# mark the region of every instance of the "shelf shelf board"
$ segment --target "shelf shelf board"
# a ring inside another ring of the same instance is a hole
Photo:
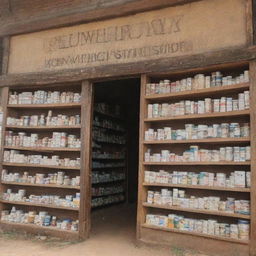
[[[121,179],[117,180],[113,180],[107,181],[97,182],[93,183],[92,181],[92,185],[98,185],[110,183],[119,183],[125,181],[125,179]]]
[[[196,114],[186,115],[167,117],[149,118],[145,118],[144,121],[147,122],[154,122],[171,121],[180,120],[199,119],[217,118],[224,117],[235,117],[248,116],[250,115],[250,111],[248,110],[240,110],[236,111],[224,112],[219,112],[203,114]]]
[[[17,109],[22,108],[31,109],[31,108],[35,109],[40,109],[59,108],[63,109],[64,108],[79,108],[81,107],[81,103],[56,103],[54,104],[8,104],[7,107],[10,108],[15,108]]]
[[[155,204],[143,203],[143,206],[146,207],[160,209],[172,210],[177,211],[187,212],[204,214],[208,215],[212,215],[228,217],[235,218],[246,219],[250,219],[250,215],[239,214],[235,213],[230,213],[222,211],[213,211],[200,209],[186,208],[179,207],[175,206],[157,205]]]
[[[57,130],[70,129],[68,130],[75,129],[81,129],[81,125],[65,126],[20,126],[10,125],[6,125],[6,129],[24,130]]]
[[[249,143],[251,138],[245,137],[241,138],[217,138],[199,139],[181,140],[163,140],[145,141],[142,143],[147,144],[151,144],[149,145],[156,144],[184,144],[203,143],[210,143],[212,144],[227,143],[231,144],[236,143]]]
[[[177,166],[184,165],[189,165],[187,166],[194,165],[212,165],[210,166],[219,165],[232,165],[236,166],[237,165],[241,166],[248,165],[248,167],[251,163],[250,161],[240,162],[231,162],[225,161],[215,162],[211,161],[207,162],[202,162],[199,161],[195,162],[143,162],[143,165],[146,165],[151,166],[149,165],[155,166],[153,165],[160,166],[174,166],[179,165]]]
[[[1,225],[3,224],[16,229],[18,228],[19,229],[26,230],[27,228],[34,229],[40,232],[41,231],[52,231],[60,233],[64,233],[78,235],[78,231],[65,230],[59,229],[52,227],[41,226],[33,224],[28,224],[16,223],[5,221],[1,221],[0,224]]]
[[[65,210],[74,211],[79,211],[79,208],[67,207],[62,206],[58,206],[51,204],[45,204],[35,203],[19,201],[14,201],[0,200],[1,203],[16,205],[20,205],[29,206],[38,207],[49,208]]]
[[[170,232],[183,234],[187,235],[203,237],[211,239],[220,240],[232,243],[236,243],[248,245],[249,243],[249,241],[247,240],[243,240],[230,238],[218,236],[211,235],[194,232],[181,230],[175,229],[173,229],[162,227],[146,224],[145,224],[140,225],[144,228],[146,228],[156,230],[165,231]]]
[[[92,169],[103,169],[116,168],[114,169],[119,168],[125,168],[125,166],[110,166],[108,167],[92,167]]]
[[[5,149],[21,150],[25,151],[29,151],[44,152],[52,152],[56,151],[73,152],[79,152],[82,150],[79,148],[61,148],[55,147],[57,148],[51,147],[27,147],[11,146],[4,146]]]
[[[95,139],[92,139],[97,143],[112,144],[121,146],[125,146],[127,144],[123,143],[111,142],[107,141],[103,141]]]
[[[13,182],[8,182],[2,181],[1,183],[5,185],[23,186],[30,186],[37,187],[54,188],[65,189],[80,190],[80,186],[70,186],[64,185],[48,184],[35,184],[29,183]]]
[[[207,190],[211,190],[216,191],[214,190],[221,191],[226,191],[237,192],[241,192],[250,193],[250,188],[238,188],[220,187],[209,186],[193,185],[173,184],[155,183],[143,183],[143,186],[152,187],[163,187],[180,188],[196,189]]]
[[[80,170],[80,167],[71,167],[61,166],[47,165],[31,164],[16,163],[4,162],[3,161],[3,165],[6,166],[10,166],[23,167],[27,167],[42,168],[57,169],[74,170]]]
[[[92,195],[93,198],[105,197],[113,195],[122,194],[126,193],[123,191],[121,192],[115,192],[107,194],[99,195]]]
[[[109,113],[105,113],[98,111],[95,110],[94,113],[96,115],[100,115],[111,118],[116,119],[120,121],[124,121],[124,120],[121,116],[117,116]]]
[[[106,207],[114,205],[120,204],[125,202],[125,200],[120,200],[120,201],[108,203],[106,204],[94,206],[92,206],[93,209]]]
[[[162,94],[158,94],[146,95],[145,98],[147,100],[167,100],[181,98],[186,97],[191,99],[192,98],[196,98],[204,96],[215,95],[226,93],[232,93],[237,92],[243,90],[248,90],[250,85],[249,81],[248,83],[244,83],[232,85],[223,86],[207,88],[194,90],[187,91],[177,92]]]
[[[125,158],[102,158],[92,157],[93,160],[117,160],[122,161],[120,160],[125,160]]]
[[[121,133],[125,133],[125,130],[120,130],[113,128],[105,127],[95,124],[92,125],[95,127],[97,127],[103,129],[109,130],[115,132]]]

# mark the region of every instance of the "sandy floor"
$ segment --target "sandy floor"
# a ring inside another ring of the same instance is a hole
[[[12,238],[4,236],[0,237],[0,256],[69,256],[73,255],[86,256],[97,256],[101,255],[108,256],[158,256],[169,256],[178,255],[176,256],[192,255],[178,248],[154,248],[144,245],[137,247],[135,241],[135,219],[133,207],[122,206],[111,207],[103,210],[98,210],[93,213],[92,232],[90,239],[84,242],[74,244],[68,243],[67,244],[55,242],[44,242],[33,240],[27,240],[17,237]],[[193,255],[199,255],[194,253],[193,253]]]

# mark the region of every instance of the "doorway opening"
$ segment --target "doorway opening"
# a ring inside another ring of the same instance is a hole
[[[111,237],[120,239],[135,239],[138,184],[139,141],[139,126],[140,92],[140,79],[135,78],[94,83],[94,103],[93,126],[92,161],[92,193],[91,236]]]

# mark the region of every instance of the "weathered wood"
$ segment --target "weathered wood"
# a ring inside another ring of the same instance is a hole
[[[159,245],[160,241],[164,245],[183,249],[188,248],[192,250],[203,252],[209,252],[206,254],[214,255],[229,256],[233,255],[240,256],[248,256],[249,249],[247,244],[239,244],[218,240],[210,239],[210,238],[191,235],[180,233],[174,233],[166,231],[156,230],[146,228],[142,228],[142,234],[143,238],[142,242],[144,242],[152,244]]]
[[[0,22],[0,36],[18,34],[63,26],[94,21],[104,19],[123,16],[149,10],[198,1],[201,0],[64,0],[66,1],[60,0],[51,1],[29,0],[24,1],[16,0],[12,0],[10,7],[6,2],[6,7],[2,10],[5,15]],[[5,14],[7,9],[8,15]]]
[[[248,13],[247,9],[248,1],[234,0],[213,0],[211,1],[202,1],[189,4],[161,9],[130,16],[98,22],[89,23],[60,29],[55,29],[12,37],[11,41],[8,73],[13,74],[56,71],[81,68],[80,69],[106,65],[110,65],[144,61],[145,60],[155,62],[161,58],[173,58],[203,53],[236,47],[246,47],[252,32],[245,30],[247,24],[251,27],[251,22],[247,22]],[[230,22],[235,16],[236,22]],[[200,26],[204,20],[204,26]],[[233,35],[227,37],[227,34]]]
[[[120,64],[104,66],[100,66],[96,68],[72,69],[63,71],[27,74],[11,75],[6,75],[0,76],[0,87],[7,86],[38,85],[43,85],[51,83],[58,83],[78,81],[89,79],[104,79],[117,76],[119,77],[126,76],[139,76],[139,74],[144,73],[168,72],[202,67],[212,65],[250,60],[256,58],[256,46],[251,48],[237,49],[237,48],[202,54],[173,58],[163,58],[156,61],[144,61],[136,63]]]
[[[143,207],[143,202],[145,202],[147,191],[146,187],[143,186],[145,170],[145,165],[143,165],[144,159],[144,155],[148,146],[143,143],[144,141],[144,137],[145,131],[149,128],[149,124],[145,123],[144,124],[144,119],[147,113],[147,100],[145,100],[145,95],[146,85],[149,81],[149,79],[147,75],[143,75],[141,76],[140,107],[140,121],[139,142],[139,160],[138,173],[139,171],[138,179],[139,177],[138,186],[138,193],[137,214],[137,231],[136,235],[138,240],[141,239],[141,226],[145,221],[146,212],[146,208]]]
[[[79,224],[79,235],[82,240],[88,238],[91,226],[90,214],[91,212],[91,153],[92,135],[91,130],[92,132],[93,100],[93,93],[92,84],[87,81],[82,81],[82,92],[81,96],[82,100],[81,117],[81,152],[81,170],[80,177],[81,181],[80,188],[80,194],[81,198],[80,201]]]
[[[256,61],[252,61],[251,63],[250,61],[250,122],[251,144],[251,195],[250,199],[252,201],[250,202],[251,208],[251,219],[250,224],[251,222],[250,237],[251,242],[250,245],[250,254],[251,256],[255,256],[256,254],[256,242],[255,244],[256,238],[256,146],[255,148],[256,142],[256,105],[255,101],[256,95]]]
[[[253,43],[255,46],[256,42],[256,0],[252,0],[252,18],[253,22],[252,20],[253,24],[252,22],[253,28]]]
[[[2,55],[2,74],[7,74],[8,72],[9,57],[10,49],[10,39],[9,37],[5,37],[2,42],[2,52],[3,50]]]

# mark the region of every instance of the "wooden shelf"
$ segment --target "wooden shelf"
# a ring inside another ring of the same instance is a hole
[[[206,162],[202,162],[198,161],[200,162],[143,162],[143,165],[146,165],[151,166],[149,165],[155,166],[153,165],[166,166],[183,165],[187,166],[188,165],[213,165],[211,166],[217,165],[221,165],[225,166],[230,165],[234,166],[239,165],[240,166],[248,165],[248,167],[251,163],[250,161],[240,162],[230,162],[226,161],[216,162],[212,161]]]
[[[185,98],[196,98],[205,96],[222,95],[225,93],[234,93],[239,92],[243,90],[248,90],[249,88],[250,83],[248,82],[249,83],[244,83],[232,85],[223,86],[207,88],[194,90],[187,91],[177,92],[162,94],[158,94],[146,95],[145,98],[147,100],[155,100],[153,101],[164,100],[176,99]]]
[[[93,138],[93,140],[97,143],[112,144],[123,146],[127,145],[124,143],[120,143],[114,142],[104,141]]]
[[[95,115],[100,115],[111,118],[116,119],[120,121],[124,121],[124,119],[123,119],[119,116],[114,115],[109,113],[105,113],[98,111],[94,111]]]
[[[143,203],[143,206],[146,207],[154,208],[158,209],[162,209],[178,211],[187,212],[198,213],[202,214],[211,215],[221,216],[234,218],[247,219],[249,220],[250,219],[250,215],[239,214],[235,213],[230,213],[222,211],[213,211],[200,209],[188,208],[184,208],[175,206],[171,206],[159,205],[155,204]]]
[[[125,160],[125,158],[100,158],[94,157],[91,159],[96,160],[117,160],[122,161],[120,160]]]
[[[62,151],[67,152],[79,152],[82,150],[79,148],[66,148],[44,147],[26,147],[10,146],[4,146],[5,149],[21,150],[25,151],[29,151],[46,152]]]
[[[120,200],[120,201],[108,203],[106,204],[96,206],[92,206],[93,209],[106,207],[114,205],[120,204],[125,202],[125,200]]]
[[[248,245],[249,243],[249,241],[247,240],[243,240],[230,238],[218,236],[211,235],[194,232],[181,230],[175,229],[173,229],[157,226],[145,224],[140,225],[144,228],[152,229],[156,230],[160,230],[170,232],[184,234],[195,236],[203,237],[218,240],[220,240],[232,243],[236,243]]]
[[[80,170],[80,167],[71,167],[61,166],[47,165],[31,164],[15,163],[3,162],[4,167],[5,166],[9,166],[26,167],[43,168],[56,169],[73,170]]]
[[[223,112],[219,112],[204,114],[197,114],[185,115],[169,117],[148,118],[145,118],[144,121],[147,122],[156,122],[171,121],[180,120],[199,119],[217,118],[224,117],[236,117],[249,116],[250,112],[249,110],[240,110],[238,111]]]
[[[2,203],[16,205],[20,205],[36,207],[50,208],[57,209],[73,211],[79,211],[79,208],[67,207],[54,205],[52,204],[45,204],[35,203],[19,201],[14,201],[0,200],[1,202]]]
[[[120,194],[124,194],[126,192],[124,191],[120,192],[115,192],[107,194],[99,195],[92,195],[93,198],[105,197],[108,196]]]
[[[6,125],[6,129],[24,130],[59,130],[68,129],[66,130],[73,129],[81,129],[81,125],[67,126],[56,126],[58,125],[54,126],[20,126],[10,125]]]
[[[110,183],[119,183],[125,181],[125,179],[121,179],[117,180],[113,180],[107,181],[97,182],[93,183],[92,181],[92,185],[98,185]]]
[[[242,170],[254,172],[255,160],[255,152],[251,151],[251,160],[242,162],[226,161],[222,161],[216,162],[212,161],[176,162],[145,162],[145,153],[149,150],[156,153],[171,147],[172,151],[177,153],[184,152],[184,146],[195,145],[213,150],[218,146],[224,147],[243,146],[255,145],[254,115],[255,109],[253,100],[255,97],[255,92],[251,89],[254,84],[253,80],[247,83],[207,88],[202,89],[170,93],[145,95],[147,89],[147,85],[153,83],[166,79],[165,75],[160,77],[158,73],[149,75],[142,75],[141,80],[140,117],[140,154],[139,159],[140,165],[137,222],[139,237],[142,241],[173,244],[177,243],[179,246],[186,245],[193,249],[193,242],[199,242],[198,249],[205,248],[212,254],[216,251],[215,246],[224,245],[227,256],[230,248],[235,248],[245,250],[250,249],[252,240],[248,241],[193,232],[150,225],[145,223],[146,215],[149,214],[173,213],[179,215],[184,215],[189,218],[196,216],[199,218],[205,217],[206,220],[214,218],[219,219],[223,222],[230,219],[237,223],[238,219],[250,220],[250,231],[254,228],[254,218],[255,212],[253,207],[254,203],[253,198],[254,188],[236,188],[181,184],[149,183],[145,182],[145,172],[148,170],[157,172],[162,169],[181,172],[187,169],[197,171],[203,168],[207,168],[212,171],[217,170],[222,173],[228,173],[235,170]],[[251,215],[248,215],[201,209],[186,208],[175,206],[151,204],[146,203],[145,199],[149,190],[159,191],[163,188],[176,188],[191,192],[195,191],[197,197],[203,197],[206,192],[209,196],[218,194],[227,197],[231,196],[237,199],[246,199],[251,198]],[[176,103],[182,100],[192,100],[197,101],[204,98],[219,99],[222,97],[231,97],[236,99],[238,94],[250,90],[250,109],[240,110],[225,112],[219,112],[162,117],[148,118],[148,104]],[[251,123],[251,136],[239,138],[210,138],[183,140],[145,140],[145,132],[151,129],[155,130],[169,126],[173,129],[179,129],[188,123],[196,125],[201,124],[208,125],[235,122],[240,124],[246,122]],[[187,74],[185,70],[175,78],[180,79],[193,76]],[[208,243],[207,246],[201,246],[200,241]],[[248,70],[248,64],[245,69],[243,66],[239,71]],[[221,66],[217,65],[216,70],[222,71]],[[207,66],[202,73],[206,72],[210,73]],[[231,74],[232,66],[230,69],[225,75]],[[252,231],[250,236],[255,238]],[[254,76],[250,72],[250,79]],[[172,232],[169,237],[168,232]],[[256,65],[253,66],[255,71]]]
[[[78,232],[76,231],[67,230],[59,229],[54,227],[48,226],[41,226],[33,224],[29,224],[15,223],[6,221],[2,221],[1,220],[0,225],[5,224],[6,224],[14,228],[18,228],[23,230],[26,231],[28,227],[29,228],[33,228],[37,230],[38,232],[42,231],[46,231],[46,230],[50,231],[66,233],[73,234],[77,234],[78,236]]]
[[[125,130],[120,130],[112,128],[105,127],[95,124],[92,125],[95,127],[97,127],[103,129],[109,130],[114,132],[125,133]]]
[[[26,186],[39,187],[52,188],[67,189],[76,190],[80,190],[80,186],[69,186],[65,185],[49,184],[38,184],[28,183],[14,182],[10,182],[2,181],[1,183],[5,185],[9,185],[22,186]]]
[[[63,109],[64,108],[79,108],[81,107],[81,103],[57,103],[55,104],[8,104],[7,107],[9,108],[13,108],[20,109],[18,108],[35,109],[44,109],[55,108],[53,109],[59,108]]]
[[[160,140],[148,141],[144,141],[144,144],[183,144],[192,144],[197,143],[195,144],[202,143],[209,143],[214,144],[227,143],[231,144],[236,143],[248,143],[250,142],[250,138],[246,137],[241,137],[243,138],[215,138],[199,139],[181,140]]]
[[[250,193],[250,188],[238,188],[220,187],[210,186],[192,185],[175,184],[153,183],[143,183],[143,186],[150,187],[164,187],[179,188],[196,189],[204,190],[221,191],[239,192]]]
[[[125,166],[110,166],[108,167],[92,167],[92,169],[103,169],[116,168],[125,168]]]

